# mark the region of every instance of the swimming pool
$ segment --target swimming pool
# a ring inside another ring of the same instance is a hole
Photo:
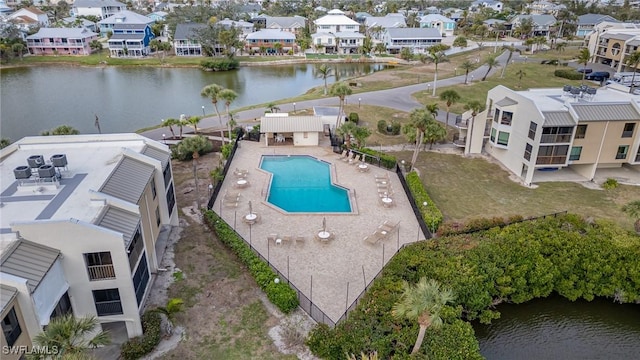
[[[270,156],[264,155],[261,161],[260,168],[271,173],[272,177],[267,201],[276,206],[288,212],[351,212],[351,206],[348,191],[344,188],[332,184],[329,164],[310,156]]]

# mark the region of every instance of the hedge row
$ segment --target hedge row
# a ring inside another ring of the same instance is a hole
[[[237,59],[221,58],[220,59],[206,60],[202,60],[200,64],[202,68],[206,70],[221,71],[226,71],[236,69],[239,67],[239,62]]]
[[[557,77],[560,77],[572,80],[582,80],[583,78],[583,74],[579,73],[572,69],[559,69],[554,71],[554,75]]]
[[[396,165],[397,160],[394,156],[368,148],[361,148],[357,150],[369,156],[366,157],[366,162],[374,164],[374,162],[377,166],[376,160],[377,161],[374,157],[380,158],[380,165],[388,169],[393,169]]]
[[[234,251],[239,258],[248,268],[250,272],[262,290],[266,292],[268,299],[284,313],[288,314],[297,308],[299,304],[297,294],[287,283],[283,282],[275,283],[276,274],[267,263],[260,259],[246,243],[236,232],[213,211],[207,210],[205,213],[205,218],[208,225],[222,242]]]
[[[503,226],[522,221],[524,217],[518,215],[508,217],[478,218],[471,219],[464,223],[456,222],[446,222],[441,224],[437,230],[438,236],[447,236],[459,234],[469,233],[492,228],[492,227]]]
[[[161,318],[160,314],[151,310],[148,310],[142,315],[141,320],[143,331],[143,335],[130,339],[121,346],[121,355],[124,360],[136,360],[153,351],[159,343],[161,339]]]
[[[413,171],[407,174],[406,179],[407,184],[420,210],[423,219],[431,232],[435,232],[441,224],[443,220],[443,216],[441,212],[430,197],[424,187],[420,178],[416,172]],[[425,201],[428,205],[424,205]]]
[[[375,280],[350,316],[333,329],[320,325],[313,329],[307,342],[315,356],[328,359],[344,359],[346,354],[368,353],[376,351],[381,359],[480,359],[479,347],[470,323],[464,320],[480,319],[483,324],[501,316],[493,306],[506,300],[517,304],[556,293],[572,301],[580,298],[590,300],[599,297],[613,298],[620,302],[640,302],[640,237],[609,222],[588,223],[578,216],[570,214],[523,222],[472,234],[453,236],[412,244],[396,254],[383,270],[382,276]],[[418,333],[418,322],[393,318],[392,308],[402,295],[402,282],[416,283],[422,276],[436,280],[452,290],[456,296],[454,302],[444,308],[442,329],[427,329],[423,345],[416,358],[409,355]]]

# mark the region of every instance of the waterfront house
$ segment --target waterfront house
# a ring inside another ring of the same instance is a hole
[[[202,56],[203,54],[202,46],[198,38],[199,38],[198,31],[207,27],[206,24],[184,23],[177,25],[173,38],[173,46],[176,56]]]
[[[472,117],[469,111],[455,121],[460,133],[458,146],[464,147],[466,155],[487,152],[526,184],[533,184],[541,175],[548,179],[554,171],[580,177],[586,181],[592,180],[599,169],[626,167],[640,170],[640,131],[640,106],[638,97],[628,93],[628,89],[621,91],[613,87],[599,88],[566,86],[562,88],[534,89],[523,91],[515,91],[501,85],[490,90],[487,95],[486,110]]]
[[[108,45],[111,57],[143,57],[149,55],[151,50],[149,45],[154,36],[150,26],[147,24],[123,24],[119,23],[112,26],[112,34],[108,41]]]
[[[100,20],[105,19],[119,12],[127,10],[126,4],[113,0],[74,0],[70,13],[74,16],[97,16]]]
[[[409,48],[414,53],[425,53],[430,47],[442,43],[442,36],[437,28],[391,28],[386,30],[385,34],[383,36],[383,41],[388,51],[393,54],[397,54],[404,48]]]
[[[116,24],[139,25],[151,25],[154,21],[150,18],[146,16],[138,14],[132,11],[124,10],[98,22],[100,30],[100,35],[104,37],[110,32],[113,32],[113,28]]]
[[[30,35],[26,37],[27,45],[27,49],[31,55],[90,55],[92,51],[90,45],[91,42],[98,39],[98,34],[85,28],[40,28],[36,34]]]
[[[300,35],[302,31],[306,26],[307,19],[301,16],[285,17],[275,17],[264,15],[262,15],[257,18],[263,18],[264,22],[263,27],[266,29],[280,30],[291,33],[295,35]]]
[[[334,8],[326,15],[320,18],[315,21],[316,31],[312,36],[313,45],[317,51],[321,51],[325,53],[350,54],[355,54],[362,45],[364,40],[364,35],[359,32],[359,23],[345,16],[343,12]]]
[[[101,328],[128,338],[143,335],[140,318],[172,228],[178,225],[178,213],[175,199],[169,149],[160,143],[136,134],[88,135],[28,137],[0,150],[3,215],[0,219],[0,247],[2,251],[0,270],[1,309],[3,320],[2,346],[31,345],[33,340],[53,318],[67,313],[80,317],[96,316]],[[2,354],[3,360],[18,360],[23,354]]]
[[[456,23],[455,21],[444,16],[439,14],[429,14],[422,17],[419,22],[421,28],[433,28],[438,30],[443,37],[453,36],[456,27]]]
[[[247,52],[256,51],[260,52],[264,51],[268,54],[274,55],[278,53],[286,53],[290,51],[297,52],[296,38],[295,35],[287,31],[272,29],[263,29],[247,35],[245,42],[245,49]],[[275,44],[281,44],[278,46]]]

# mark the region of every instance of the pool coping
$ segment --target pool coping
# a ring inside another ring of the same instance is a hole
[[[261,202],[274,210],[286,215],[320,215],[324,214],[329,215],[359,215],[355,193],[355,189],[342,185],[337,182],[337,172],[334,164],[325,160],[312,155],[306,154],[285,155],[281,154],[276,155],[262,154],[258,165],[257,170],[265,174],[267,177],[266,185],[261,190]],[[262,162],[265,157],[308,157],[327,164],[329,166],[330,174],[330,182],[332,186],[339,187],[347,191],[351,212],[289,212],[279,207],[268,201],[273,175],[274,174],[261,168]]]

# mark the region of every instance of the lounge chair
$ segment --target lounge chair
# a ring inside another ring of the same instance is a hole
[[[295,240],[295,244],[298,245],[304,245],[305,241],[305,237],[303,236],[296,236]]]
[[[285,244],[290,244],[292,240],[292,236],[290,235],[285,235],[281,237],[282,243]]]
[[[277,240],[278,236],[277,234],[269,234],[267,237],[268,242],[273,242],[275,244],[276,242],[276,238]]]
[[[224,195],[224,199],[227,200],[236,199],[234,200],[239,200],[241,193],[237,191],[231,191],[233,192],[226,191]]]
[[[358,163],[360,159],[360,155],[356,155],[354,159],[349,160],[349,165],[352,165]]]
[[[370,244],[377,244],[378,240],[379,242],[379,237],[374,234],[366,236],[365,236],[363,240],[367,243]]]
[[[339,155],[338,159],[341,160],[345,158],[347,156],[348,152],[347,150],[343,150],[341,154],[342,155]]]
[[[225,207],[238,207],[239,201],[239,199],[225,199],[227,198],[223,199],[223,203]]]
[[[382,175],[375,175],[375,179],[378,180],[389,180],[389,177],[387,173],[386,173]]]
[[[354,154],[353,152],[350,152],[348,156],[349,157],[347,157],[343,159],[341,159],[345,162],[351,162],[353,158]]]
[[[384,231],[391,232],[399,225],[399,222],[395,223],[392,222],[388,220],[386,220],[378,227],[379,229]]]
[[[240,169],[236,168],[234,171],[234,175],[237,177],[246,177],[248,175],[248,171],[244,169]]]

